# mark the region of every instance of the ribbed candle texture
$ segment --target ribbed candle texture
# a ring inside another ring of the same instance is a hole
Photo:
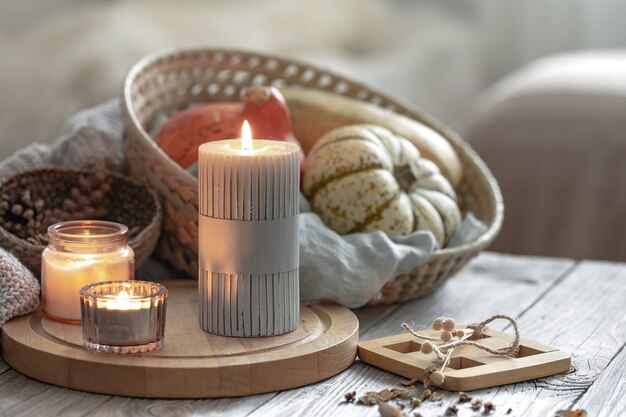
[[[298,226],[299,204],[299,146],[290,143],[255,139],[252,150],[241,150],[240,140],[227,140],[207,143],[200,146],[198,163],[199,195],[199,315],[201,327],[208,332],[221,335],[247,337],[279,335],[294,330],[299,320]]]

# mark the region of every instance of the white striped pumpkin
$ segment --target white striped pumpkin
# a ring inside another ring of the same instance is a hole
[[[431,230],[440,247],[444,246],[461,222],[461,216],[454,189],[433,162],[421,157],[418,149],[406,139],[396,135],[387,129],[376,125],[359,124],[342,127],[331,131],[319,139],[307,157],[307,166],[303,180],[303,190],[314,210],[322,219],[327,226],[341,234],[381,230],[391,236],[405,235],[417,230]]]

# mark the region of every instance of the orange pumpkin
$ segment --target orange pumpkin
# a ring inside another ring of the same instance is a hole
[[[187,168],[195,163],[198,158],[198,146],[209,141],[239,137],[241,128],[240,115],[243,109],[243,103],[212,103],[188,109],[178,113],[171,117],[161,128],[153,140],[162,148],[165,153],[182,167]]]
[[[288,107],[280,91],[273,87],[251,86],[245,94],[243,103],[211,103],[188,109],[174,115],[161,127],[154,140],[171,158],[184,168],[188,168],[196,162],[198,157],[198,147],[203,143],[211,141],[240,137],[243,121],[247,119],[250,124],[254,138],[286,141],[299,144],[292,132]],[[305,157],[301,150],[301,163]]]

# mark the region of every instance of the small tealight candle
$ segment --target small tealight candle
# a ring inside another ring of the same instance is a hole
[[[164,334],[167,294],[167,289],[160,284],[143,281],[112,281],[101,283],[96,283],[83,287],[80,291],[80,299],[83,328],[83,336],[85,347],[93,351],[109,353],[141,353],[159,349],[162,344]]]

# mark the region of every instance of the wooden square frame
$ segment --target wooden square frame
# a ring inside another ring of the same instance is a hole
[[[555,348],[527,339],[521,339],[519,356],[515,358],[493,355],[473,346],[464,346],[454,349],[450,363],[444,370],[445,378],[441,388],[453,391],[469,391],[524,381],[566,372],[570,369],[572,356]],[[407,333],[397,335],[361,342],[358,346],[358,356],[364,362],[404,377],[422,379],[426,368],[431,366],[434,353],[426,355],[418,351],[423,340]],[[493,348],[502,348],[510,345],[514,337],[509,334],[485,328],[480,343]],[[425,335],[436,335],[434,329],[420,332]]]

